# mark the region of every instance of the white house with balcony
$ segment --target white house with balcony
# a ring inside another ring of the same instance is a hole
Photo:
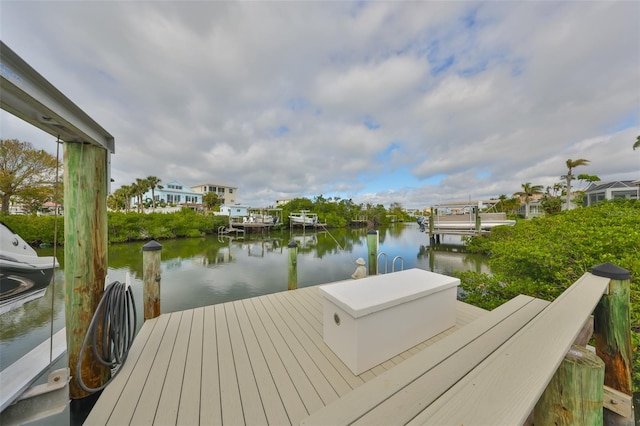
[[[206,183],[190,187],[196,193],[203,195],[210,192],[215,193],[222,202],[222,204],[231,205],[236,204],[237,196],[237,187],[226,185],[210,183]]]

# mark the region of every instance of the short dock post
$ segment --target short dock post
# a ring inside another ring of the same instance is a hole
[[[378,239],[378,235],[377,231],[372,228],[368,231],[367,236],[368,260],[368,275],[377,275],[377,261]]]
[[[144,311],[144,321],[155,318],[160,315],[160,290],[161,272],[160,265],[162,245],[152,240],[143,246],[143,289]]]
[[[288,267],[288,290],[293,290],[297,289],[298,280],[297,277],[297,264],[298,246],[296,242],[292,240],[288,245],[289,258]]]
[[[573,345],[565,357],[535,407],[533,421],[535,425],[603,425],[603,401],[604,363],[598,356],[582,346]]]
[[[605,263],[594,267],[590,270],[593,275],[610,278],[609,292],[602,297],[594,312],[594,332],[596,353],[605,363],[604,385],[628,397],[628,407],[632,406],[632,352],[630,328],[630,272],[611,263]],[[625,409],[624,413],[630,412],[630,416],[625,415],[626,419],[615,418],[616,424],[626,424],[633,425],[633,409]],[[616,417],[618,415],[609,412],[612,416]],[[605,405],[609,402],[605,399]],[[614,405],[622,405],[618,403]]]

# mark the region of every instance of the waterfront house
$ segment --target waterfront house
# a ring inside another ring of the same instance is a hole
[[[223,204],[230,205],[235,205],[237,198],[237,187],[226,185],[218,184],[207,183],[193,186],[190,188],[195,192],[203,195],[211,192],[216,194]]]
[[[540,196],[534,196],[529,202],[529,214],[528,218],[542,217],[545,214],[542,206]],[[516,213],[521,217],[526,218],[526,203],[522,202]]]
[[[591,206],[602,200],[623,199],[640,199],[640,185],[638,185],[638,181],[624,180],[626,181],[600,182],[595,182],[586,188],[583,199],[583,206]]]
[[[165,203],[170,205],[183,206],[187,206],[202,205],[202,194],[198,194],[189,187],[175,181],[171,181],[154,189],[153,195],[155,198],[156,205]],[[143,202],[149,202],[152,198],[152,193],[149,189],[143,196]],[[133,201],[133,205],[136,205],[138,200],[134,198]]]
[[[242,205],[222,205],[218,214],[219,215],[234,217],[245,217],[249,216],[249,211],[250,207]]]

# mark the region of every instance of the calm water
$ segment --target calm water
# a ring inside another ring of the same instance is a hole
[[[162,241],[161,268],[161,311],[165,313],[287,290],[288,244],[292,237],[299,244],[298,267],[298,287],[302,287],[346,279],[355,271],[357,257],[367,258],[366,231],[362,229],[311,233],[276,231],[267,236],[249,234],[245,239],[211,237],[170,241]],[[51,329],[51,308],[53,295],[53,332],[64,328],[64,260],[61,248],[57,254],[62,267],[56,273],[54,284],[44,297],[9,313],[0,316],[0,368],[4,369],[47,338]],[[489,272],[485,257],[462,253],[462,244],[459,237],[446,237],[436,251],[429,247],[428,235],[420,232],[415,224],[397,225],[380,231],[380,251],[387,254],[387,267],[390,272],[392,258],[402,256],[404,269],[418,268],[449,275],[458,270],[469,270]],[[133,243],[109,246],[108,283],[116,280],[124,282],[127,272],[131,275],[134,294],[138,310],[139,326],[142,322],[142,243]],[[39,425],[70,425],[77,419],[68,406],[63,412],[31,423]],[[66,367],[67,359],[63,357],[53,368]],[[39,250],[41,255],[51,255],[52,249]],[[640,394],[635,394],[636,410],[640,405]],[[379,270],[384,273],[385,266],[381,263]],[[398,270],[402,263],[398,260],[395,265]]]
[[[258,234],[239,238],[215,237],[162,241],[161,266],[161,311],[165,313],[214,304],[286,290],[288,286],[288,243],[292,238],[299,244],[298,265],[298,288],[335,281],[349,279],[356,267],[356,258],[367,258],[366,229],[353,229],[314,233],[275,231],[265,236]],[[49,337],[52,326],[54,333],[64,327],[64,257],[61,248],[57,254],[61,267],[56,273],[54,282],[43,298],[0,316],[0,368],[4,369]],[[444,251],[430,251],[428,236],[418,231],[417,224],[398,225],[380,231],[380,252],[387,253],[387,270],[392,270],[392,260],[399,255],[404,261],[396,260],[395,269],[419,268],[450,275],[456,270],[476,270],[488,271],[484,257],[461,254],[462,245],[459,238],[451,237],[440,246]],[[108,283],[116,280],[123,282],[130,275],[138,313],[138,327],[142,324],[142,243],[132,243],[109,246]],[[57,414],[28,423],[32,425],[59,425],[82,424],[91,404],[87,399],[76,401]],[[52,370],[68,366],[66,356],[53,365]],[[52,249],[42,249],[40,255],[52,255]],[[386,271],[382,255],[380,272]],[[37,383],[46,382],[46,376],[42,376]]]
[[[211,237],[162,241],[161,268],[161,312],[166,313],[287,290],[288,244],[292,237],[288,230],[272,232],[268,235],[248,235],[244,238]],[[367,258],[366,229],[341,229],[328,232],[293,232],[293,239],[299,244],[298,265],[298,287],[302,287],[346,279],[355,271],[357,257]],[[53,293],[53,332],[64,328],[64,260],[61,248],[57,255],[62,266],[56,273],[54,285],[43,298],[0,316],[0,367],[4,369],[47,338],[51,328],[51,297]],[[430,251],[428,237],[413,224],[399,225],[380,230],[380,251],[387,254],[387,269],[391,272],[393,257],[400,256],[404,259],[395,261],[395,269],[419,268],[450,275],[456,270],[476,270],[488,271],[484,257],[460,253],[462,246],[459,238],[451,237],[440,246],[446,251]],[[140,325],[142,316],[142,243],[110,245],[108,255],[109,260],[108,283],[116,280],[124,282],[128,272],[131,277]],[[384,255],[378,269],[385,272]],[[41,255],[51,254],[51,249],[40,250]]]

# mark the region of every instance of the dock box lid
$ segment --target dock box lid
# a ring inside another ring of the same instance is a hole
[[[456,278],[419,269],[408,269],[408,270],[381,275],[371,276],[356,280],[342,281],[337,283],[320,286],[319,291],[327,299],[355,318],[361,317],[384,309],[460,285],[460,280]]]

